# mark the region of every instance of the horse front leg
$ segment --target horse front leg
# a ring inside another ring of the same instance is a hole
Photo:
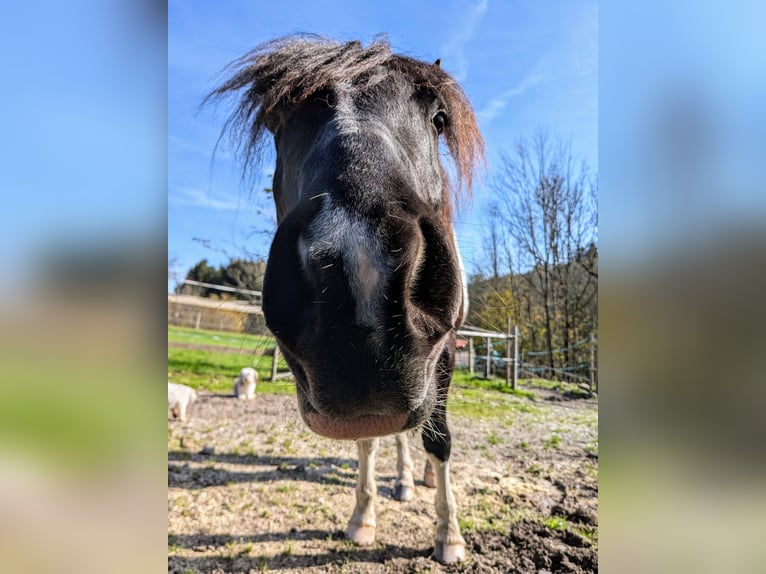
[[[346,531],[346,538],[360,545],[368,545],[374,542],[376,525],[374,503],[376,494],[375,473],[375,459],[378,446],[378,438],[362,439],[356,441],[358,453],[359,468],[358,481],[356,491],[356,505]]]
[[[449,461],[451,450],[451,436],[446,417],[446,404],[454,366],[454,347],[441,354],[437,384],[437,405],[422,431],[423,445],[429,457],[424,479],[427,485],[430,481],[429,466],[432,472],[436,488],[435,501],[437,520],[433,558],[446,564],[462,561],[465,557],[465,542],[460,532],[457,517],[457,507],[450,480]]]
[[[451,439],[444,412],[440,409],[432,415],[430,423],[431,428],[423,430],[423,443],[433,470],[436,485],[435,504],[437,519],[433,557],[438,561],[447,564],[462,561],[465,557],[465,541],[461,535],[457,519],[457,506],[450,481],[449,460],[451,445]]]
[[[413,474],[413,463],[410,452],[409,437],[407,433],[401,433],[396,435],[397,451],[397,478],[394,489],[393,496],[396,500],[403,501],[409,501],[413,499],[415,488]]]

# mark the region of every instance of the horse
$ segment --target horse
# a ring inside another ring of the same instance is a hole
[[[435,502],[437,519],[433,557],[443,563],[459,562],[465,558],[465,542],[460,532],[449,470],[451,438],[446,416],[446,402],[453,371],[456,332],[467,312],[466,281],[452,223],[453,205],[469,193],[485,151],[473,109],[457,81],[439,65],[393,53],[387,38],[379,36],[365,48],[360,41],[341,42],[313,35],[292,35],[260,44],[224,69],[225,78],[204,100],[234,99],[233,110],[221,129],[241,159],[245,173],[255,165],[264,142],[271,138],[277,155],[272,187],[278,225],[268,256],[262,292],[264,317],[294,376],[301,419],[313,432],[332,439],[356,440],[359,459],[356,504],[345,533],[348,539],[362,545],[375,541],[375,460],[379,436],[396,435],[398,457],[395,499],[410,500],[414,487],[407,432],[420,430],[427,457],[425,483],[436,488]],[[445,167],[440,156],[451,159]]]

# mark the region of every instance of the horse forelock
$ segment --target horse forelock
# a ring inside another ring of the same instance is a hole
[[[238,96],[235,106],[222,131],[222,137],[226,135],[243,160],[244,175],[257,164],[266,131],[276,131],[275,118],[278,112],[289,113],[320,92],[343,85],[344,90],[366,91],[379,84],[393,73],[402,74],[418,88],[431,91],[443,104],[448,117],[443,136],[454,165],[455,181],[445,178],[456,199],[471,195],[475,174],[484,166],[484,143],[478,128],[475,114],[465,94],[453,77],[439,66],[423,62],[410,57],[393,54],[388,39],[380,35],[366,49],[358,40],[344,43],[314,35],[293,35],[261,44],[231,64],[222,73],[229,78],[207,95],[202,104],[228,96]]]

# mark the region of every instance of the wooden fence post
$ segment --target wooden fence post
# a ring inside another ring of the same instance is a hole
[[[513,360],[512,383],[512,389],[516,390],[516,386],[518,379],[518,368],[519,364],[518,341],[519,336],[518,333],[518,327],[514,325],[513,330]]]
[[[591,332],[590,337],[590,371],[589,390],[592,394],[594,390],[597,392],[596,374],[595,359],[595,343],[596,345],[595,333]]]
[[[473,375],[475,372],[475,351],[473,339],[474,338],[470,337],[468,339],[469,349],[468,347],[469,367],[469,373]]]
[[[511,328],[511,318],[510,315],[507,319],[507,328],[506,351],[506,361],[505,365],[506,367],[505,371],[506,381],[506,385],[512,385],[512,388],[515,389],[515,381],[511,382],[511,339],[512,335]]]
[[[491,353],[490,338],[488,337],[485,339],[486,343],[486,351],[485,374],[485,378],[488,379],[490,378],[490,367]]]

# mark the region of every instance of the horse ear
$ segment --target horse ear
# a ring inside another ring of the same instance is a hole
[[[433,65],[438,68],[440,68],[441,64],[441,60],[440,58],[436,60]]]

